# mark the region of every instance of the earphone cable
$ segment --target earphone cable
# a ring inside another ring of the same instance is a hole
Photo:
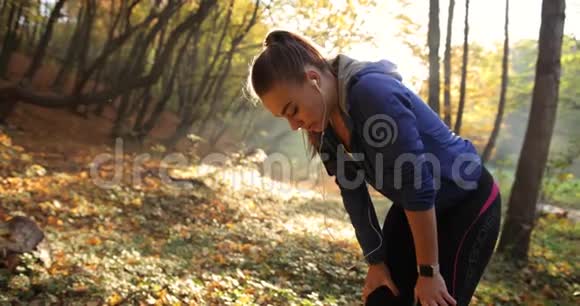
[[[315,86],[321,98],[321,102],[323,106],[322,130],[319,142],[319,146],[318,151],[320,156],[321,151],[324,140],[324,136],[326,128],[326,103],[324,103],[324,99],[321,91],[315,80],[313,80]],[[383,243],[383,238],[381,234],[375,227],[373,224],[371,216],[371,209],[373,209],[372,205],[373,204],[369,203],[368,210],[368,219],[371,226],[379,238],[379,245],[373,250],[364,256],[363,258],[366,258],[381,248]],[[324,204],[326,201],[326,190],[323,181],[322,161],[319,167],[319,182],[321,186],[322,190],[322,198]],[[327,232],[333,241],[337,241],[336,240],[330,231],[326,222],[326,214],[323,214],[323,218],[325,227]],[[348,271],[356,267],[356,262],[355,264],[347,268]]]

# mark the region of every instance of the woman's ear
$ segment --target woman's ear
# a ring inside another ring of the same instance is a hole
[[[306,78],[311,82],[316,82],[316,84],[320,85],[320,76],[315,70],[309,69],[305,72],[306,74]]]
[[[311,70],[310,70],[306,72],[307,79],[311,84],[313,86],[319,90],[320,90],[320,77],[315,71]]]

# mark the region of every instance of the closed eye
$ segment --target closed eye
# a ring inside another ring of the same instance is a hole
[[[294,117],[298,112],[298,107],[295,106],[294,109],[294,111],[291,116]]]

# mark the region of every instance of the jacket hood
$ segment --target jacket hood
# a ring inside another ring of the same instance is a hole
[[[338,54],[337,56],[327,61],[330,64],[337,76],[338,82],[338,98],[339,106],[344,113],[344,114],[348,114],[349,105],[348,102],[348,89],[351,84],[350,83],[354,76],[360,77],[361,76],[368,73],[384,73],[390,75],[400,81],[402,81],[402,77],[397,70],[397,66],[393,63],[385,59],[376,62],[360,61],[349,57],[343,54]]]

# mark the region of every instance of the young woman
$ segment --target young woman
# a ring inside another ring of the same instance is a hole
[[[248,85],[255,95],[274,116],[287,119],[293,130],[301,129],[306,131],[313,156],[319,154],[329,175],[334,176],[368,266],[362,297],[367,305],[446,305],[468,305],[494,249],[500,226],[501,200],[497,184],[481,162],[472,142],[453,133],[423,101],[403,84],[394,64],[388,61],[361,62],[342,54],[330,59],[325,58],[314,43],[299,34],[277,30],[267,34],[263,50],[252,62]],[[367,183],[393,202],[381,231],[367,188]]]

